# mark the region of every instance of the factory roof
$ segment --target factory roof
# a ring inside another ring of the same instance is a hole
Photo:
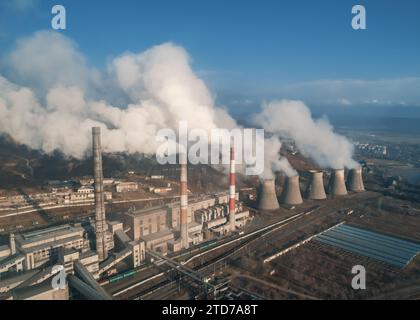
[[[124,243],[127,243],[131,241],[130,237],[122,230],[117,230],[115,233],[119,240]]]
[[[164,206],[160,205],[162,206],[157,206],[146,208],[136,210],[127,212],[127,214],[133,216],[144,215],[153,214],[159,211],[165,211],[167,210],[167,206],[163,205]]]
[[[32,286],[20,288],[13,290],[13,295],[15,299],[20,300],[25,300],[44,293],[54,290],[51,285],[51,281],[52,280],[48,279],[47,280],[39,284],[34,285]]]
[[[5,251],[10,251],[10,247],[7,245],[1,245],[0,248],[0,252]]]
[[[170,230],[164,230],[159,232],[144,236],[143,236],[140,238],[146,242],[146,243],[149,242],[155,241],[161,239],[166,239],[170,237],[173,237],[173,232]]]
[[[48,228],[26,233],[16,235],[16,241],[22,246],[34,243],[41,242],[51,239],[51,241],[54,241],[54,238],[69,235],[80,232],[85,230],[81,227],[77,227],[67,224],[59,226]]]
[[[12,265],[18,262],[18,261],[22,261],[24,258],[24,256],[23,255],[18,253],[5,259],[0,262],[0,269],[7,267],[8,265]]]
[[[351,226],[343,224],[326,231],[317,236],[314,240],[333,246],[388,264],[395,267],[402,268],[406,266],[420,251],[420,243],[406,240]]]
[[[62,246],[63,244],[74,241],[80,240],[82,238],[79,236],[74,236],[70,237],[65,237],[67,238],[52,241],[43,244],[32,246],[28,248],[22,248],[22,251],[25,253],[35,252],[43,249],[49,247],[49,248],[53,247],[53,248]]]

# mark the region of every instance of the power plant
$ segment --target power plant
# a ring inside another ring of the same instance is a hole
[[[353,169],[352,168],[349,172],[347,181],[348,183],[348,188],[350,191],[357,192],[364,192],[365,190],[362,174],[362,170],[361,166]]]
[[[311,175],[311,180],[306,192],[306,195],[307,199],[314,200],[323,200],[327,198],[325,190],[323,178],[324,174],[322,171],[318,171],[312,170],[310,171]]]
[[[113,220],[107,220],[105,202],[105,194],[100,127],[92,127],[93,178],[91,184],[81,184],[80,190],[91,194],[94,207],[94,218],[83,222],[67,223],[29,232],[10,233],[8,245],[0,246],[0,276],[13,274],[17,275],[4,282],[0,281],[0,295],[9,299],[19,299],[23,297],[53,299],[65,299],[76,297],[91,299],[109,300],[113,298],[97,282],[125,270],[137,270],[147,263],[150,267],[166,265],[172,270],[197,281],[207,289],[210,285],[195,274],[195,271],[180,264],[173,257],[179,257],[215,244],[211,250],[220,250],[216,242],[226,236],[240,236],[243,232],[237,232],[253,219],[242,203],[236,190],[235,149],[232,141],[230,148],[229,179],[228,190],[214,194],[204,194],[196,197],[188,195],[188,160],[186,151],[179,153],[179,195],[166,204],[163,200],[158,206],[147,206],[141,209],[131,208],[118,212],[107,213]],[[259,190],[257,208],[261,210],[272,211],[280,208],[274,179],[267,179],[261,182]],[[290,206],[295,206],[303,203],[300,186],[300,175],[286,177],[280,203]],[[307,198],[311,200],[326,200],[326,196],[323,179],[323,172],[313,170],[307,190]],[[329,192],[333,197],[347,195],[344,169],[332,171]],[[38,285],[47,283],[56,273],[55,268],[57,264],[63,267],[68,280],[63,291],[53,291],[49,286],[40,291]],[[348,177],[348,189],[353,192],[365,191],[361,167],[350,170]],[[127,186],[128,190],[136,190],[139,185]]]
[[[329,185],[329,192],[331,196],[344,196],[348,194],[346,187],[345,180],[345,174],[344,169],[337,169],[333,171]]]
[[[299,176],[295,175],[296,176],[288,177],[286,181],[286,185],[283,191],[281,199],[281,202],[287,205],[298,205],[303,203],[303,199],[302,198],[300,189]]]
[[[279,209],[279,203],[277,197],[275,186],[275,180],[273,179],[265,179],[260,187],[258,199],[258,209],[263,210],[267,210],[267,211]]]
[[[96,281],[101,278],[117,272],[117,267],[120,263],[134,269],[157,258],[161,259],[168,254],[174,254],[206,240],[221,237],[246,225],[250,219],[249,211],[245,210],[235,189],[235,149],[231,146],[230,155],[229,190],[220,194],[206,195],[188,201],[188,187],[187,156],[185,152],[179,154],[180,168],[180,175],[179,179],[180,191],[179,201],[173,201],[168,204],[140,209],[130,209],[117,215],[119,220],[107,221],[105,209],[105,197],[101,142],[101,129],[95,126],[92,130],[93,180],[94,219],[84,223],[65,224],[24,233],[10,233],[8,246],[0,246],[0,275],[17,273],[17,277],[12,277],[5,283],[0,282],[0,295],[6,294],[6,299],[19,299],[24,295],[31,298],[60,299],[68,299],[71,291],[88,299],[96,299],[107,300],[112,299]],[[51,285],[40,293],[36,285],[49,282],[56,272],[54,267],[57,263],[63,267],[68,278],[68,286],[61,291],[51,290]],[[170,266],[175,262],[171,260],[165,260]]]

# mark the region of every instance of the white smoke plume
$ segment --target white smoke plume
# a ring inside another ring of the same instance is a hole
[[[266,130],[281,136],[285,136],[294,140],[298,148],[302,154],[311,158],[319,165],[324,168],[341,169],[345,167],[350,168],[354,168],[358,165],[353,159],[353,144],[343,136],[334,132],[333,128],[326,118],[313,119],[309,109],[302,101],[295,101],[284,100],[280,101],[274,101],[263,105],[262,112],[254,117],[257,124],[262,126]]]
[[[216,106],[213,98],[203,81],[196,76],[191,68],[189,56],[183,48],[171,43],[167,43],[153,47],[141,53],[125,53],[111,60],[105,73],[103,73],[88,67],[84,57],[78,50],[76,44],[61,34],[49,31],[41,31],[28,38],[18,41],[15,50],[2,61],[6,68],[0,69],[0,133],[6,133],[13,137],[16,141],[47,153],[59,150],[66,155],[82,159],[91,148],[91,126],[98,126],[102,127],[102,142],[104,150],[108,152],[120,152],[154,154],[157,148],[156,134],[159,129],[169,128],[177,132],[179,121],[185,121],[202,129],[209,130],[216,128],[232,129],[238,126],[234,120],[223,108]],[[265,160],[273,170],[284,170],[287,159],[280,160],[278,152],[281,146],[279,141],[267,140]]]
[[[288,177],[293,176],[298,174],[292,167],[288,161],[285,157],[280,156],[279,152],[282,146],[281,142],[277,136],[273,136],[270,138],[265,140],[264,144],[265,150],[265,164],[264,166],[265,170],[262,176],[263,179],[274,179],[274,172],[279,171],[284,172]]]
[[[129,104],[123,108],[114,107],[104,100],[91,99],[96,95],[92,82],[95,74],[85,66],[83,56],[78,52],[70,40],[59,34],[51,32],[39,32],[32,37],[18,42],[17,48],[8,59],[9,73],[16,84],[12,83],[4,77],[0,77],[0,128],[18,141],[36,149],[40,149],[48,153],[58,149],[67,155],[82,158],[90,147],[91,126],[97,125],[102,127],[104,150],[112,152],[121,151],[153,154],[156,150],[155,133],[161,128],[171,128],[176,129],[180,120],[196,124],[205,129],[221,127],[231,128],[235,126],[235,121],[222,109],[214,106],[214,102],[203,81],[196,77],[189,65],[189,58],[184,49],[170,43],[157,46],[138,54],[124,54],[111,61],[108,71],[106,85],[112,82],[116,92],[124,92],[129,98]],[[46,46],[49,50],[44,53]]]

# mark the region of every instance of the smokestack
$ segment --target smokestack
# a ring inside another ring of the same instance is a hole
[[[329,193],[333,196],[344,196],[348,194],[345,183],[344,170],[345,169],[335,169],[332,174],[329,186]]]
[[[9,242],[10,247],[11,255],[15,255],[16,253],[16,247],[15,236],[12,232],[10,235]]]
[[[229,179],[230,183],[229,192],[229,222],[231,231],[234,231],[236,228],[235,207],[236,194],[235,187],[235,155],[233,143],[230,150],[230,172]]]
[[[98,254],[99,261],[102,261],[106,259],[108,254],[105,245],[105,231],[107,230],[106,221],[104,200],[103,183],[102,159],[101,142],[101,131],[100,127],[92,127],[93,149],[94,175],[95,208],[95,221],[96,243],[96,250]]]
[[[275,180],[273,179],[266,179],[268,180],[264,180],[262,185],[260,188],[260,190],[258,202],[258,209],[263,210],[275,210],[279,208],[279,205],[276,193],[275,186]]]
[[[181,242],[183,248],[188,249],[189,245],[188,232],[188,197],[187,174],[187,157],[186,153],[182,152],[179,156],[181,166],[180,181],[180,203],[181,207],[180,214],[180,220]]]
[[[285,190],[283,192],[282,199],[282,203],[289,205],[298,205],[303,203],[303,202],[300,189],[299,181],[299,177],[300,176],[297,175],[290,177],[287,178]]]
[[[326,196],[323,179],[323,172],[321,171],[310,171],[311,175],[311,181],[308,187],[307,192],[307,198],[313,200],[323,200],[327,198]]]
[[[361,167],[357,167],[357,168],[350,170],[348,178],[348,189],[354,192],[364,192],[365,190],[362,174],[362,169]]]

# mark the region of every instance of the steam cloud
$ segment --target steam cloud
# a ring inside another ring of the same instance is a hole
[[[274,179],[274,172],[279,171],[283,172],[289,177],[296,175],[298,173],[292,167],[286,158],[279,155],[279,152],[282,145],[278,137],[274,135],[272,138],[266,139],[264,143],[265,151],[265,162],[264,166],[265,170],[262,176],[263,179]]]
[[[323,118],[314,120],[309,109],[303,102],[297,101],[281,100],[283,101],[274,101],[263,105],[262,112],[255,116],[255,121],[266,130],[272,132],[281,136],[285,136],[294,140],[296,145],[303,155],[310,157],[317,162],[317,164],[324,168],[341,169],[345,167],[350,168],[354,168],[358,165],[353,159],[353,145],[345,137],[335,133],[332,128],[327,119]]]
[[[104,151],[154,154],[156,150],[156,132],[162,128],[170,128],[177,132],[179,120],[186,121],[190,124],[198,124],[202,129],[209,130],[216,128],[232,129],[238,126],[233,118],[223,108],[216,106],[214,100],[204,82],[196,76],[191,68],[188,54],[182,47],[169,43],[153,47],[141,53],[125,53],[110,61],[106,72],[102,73],[87,66],[84,56],[78,50],[76,44],[61,34],[49,31],[40,31],[30,37],[18,41],[15,50],[3,60],[5,67],[0,72],[0,133],[7,133],[18,142],[48,153],[59,150],[69,157],[84,158],[91,146],[91,126],[100,126],[102,130]],[[275,132],[278,128],[285,129],[296,141],[301,150],[323,164],[338,167],[351,165],[351,145],[342,137],[333,134],[330,126],[324,121],[313,121],[305,105],[293,101],[297,107],[292,110],[289,106],[291,102],[276,102],[265,106],[263,112],[257,119],[268,130]],[[281,144],[277,136],[265,140],[265,177],[271,177],[272,171],[280,170],[291,176],[296,173],[286,159],[279,155]]]
[[[61,150],[65,155],[82,158],[90,148],[91,126],[102,126],[104,149],[109,152],[138,152],[152,154],[156,151],[155,135],[160,128],[171,128],[176,131],[180,120],[199,124],[201,128],[208,130],[219,127],[231,129],[237,125],[224,109],[215,106],[213,99],[203,81],[196,77],[189,65],[189,57],[183,48],[170,43],[157,46],[138,54],[128,53],[111,60],[106,75],[101,75],[97,71],[88,69],[83,57],[77,50],[75,44],[60,34],[42,31],[29,38],[19,41],[16,49],[7,59],[8,73],[13,82],[0,75],[0,130],[11,135],[14,139],[35,149],[50,153],[57,149]],[[127,101],[126,107],[120,108],[112,105],[106,100],[99,100],[98,96],[104,97],[111,96]]]

